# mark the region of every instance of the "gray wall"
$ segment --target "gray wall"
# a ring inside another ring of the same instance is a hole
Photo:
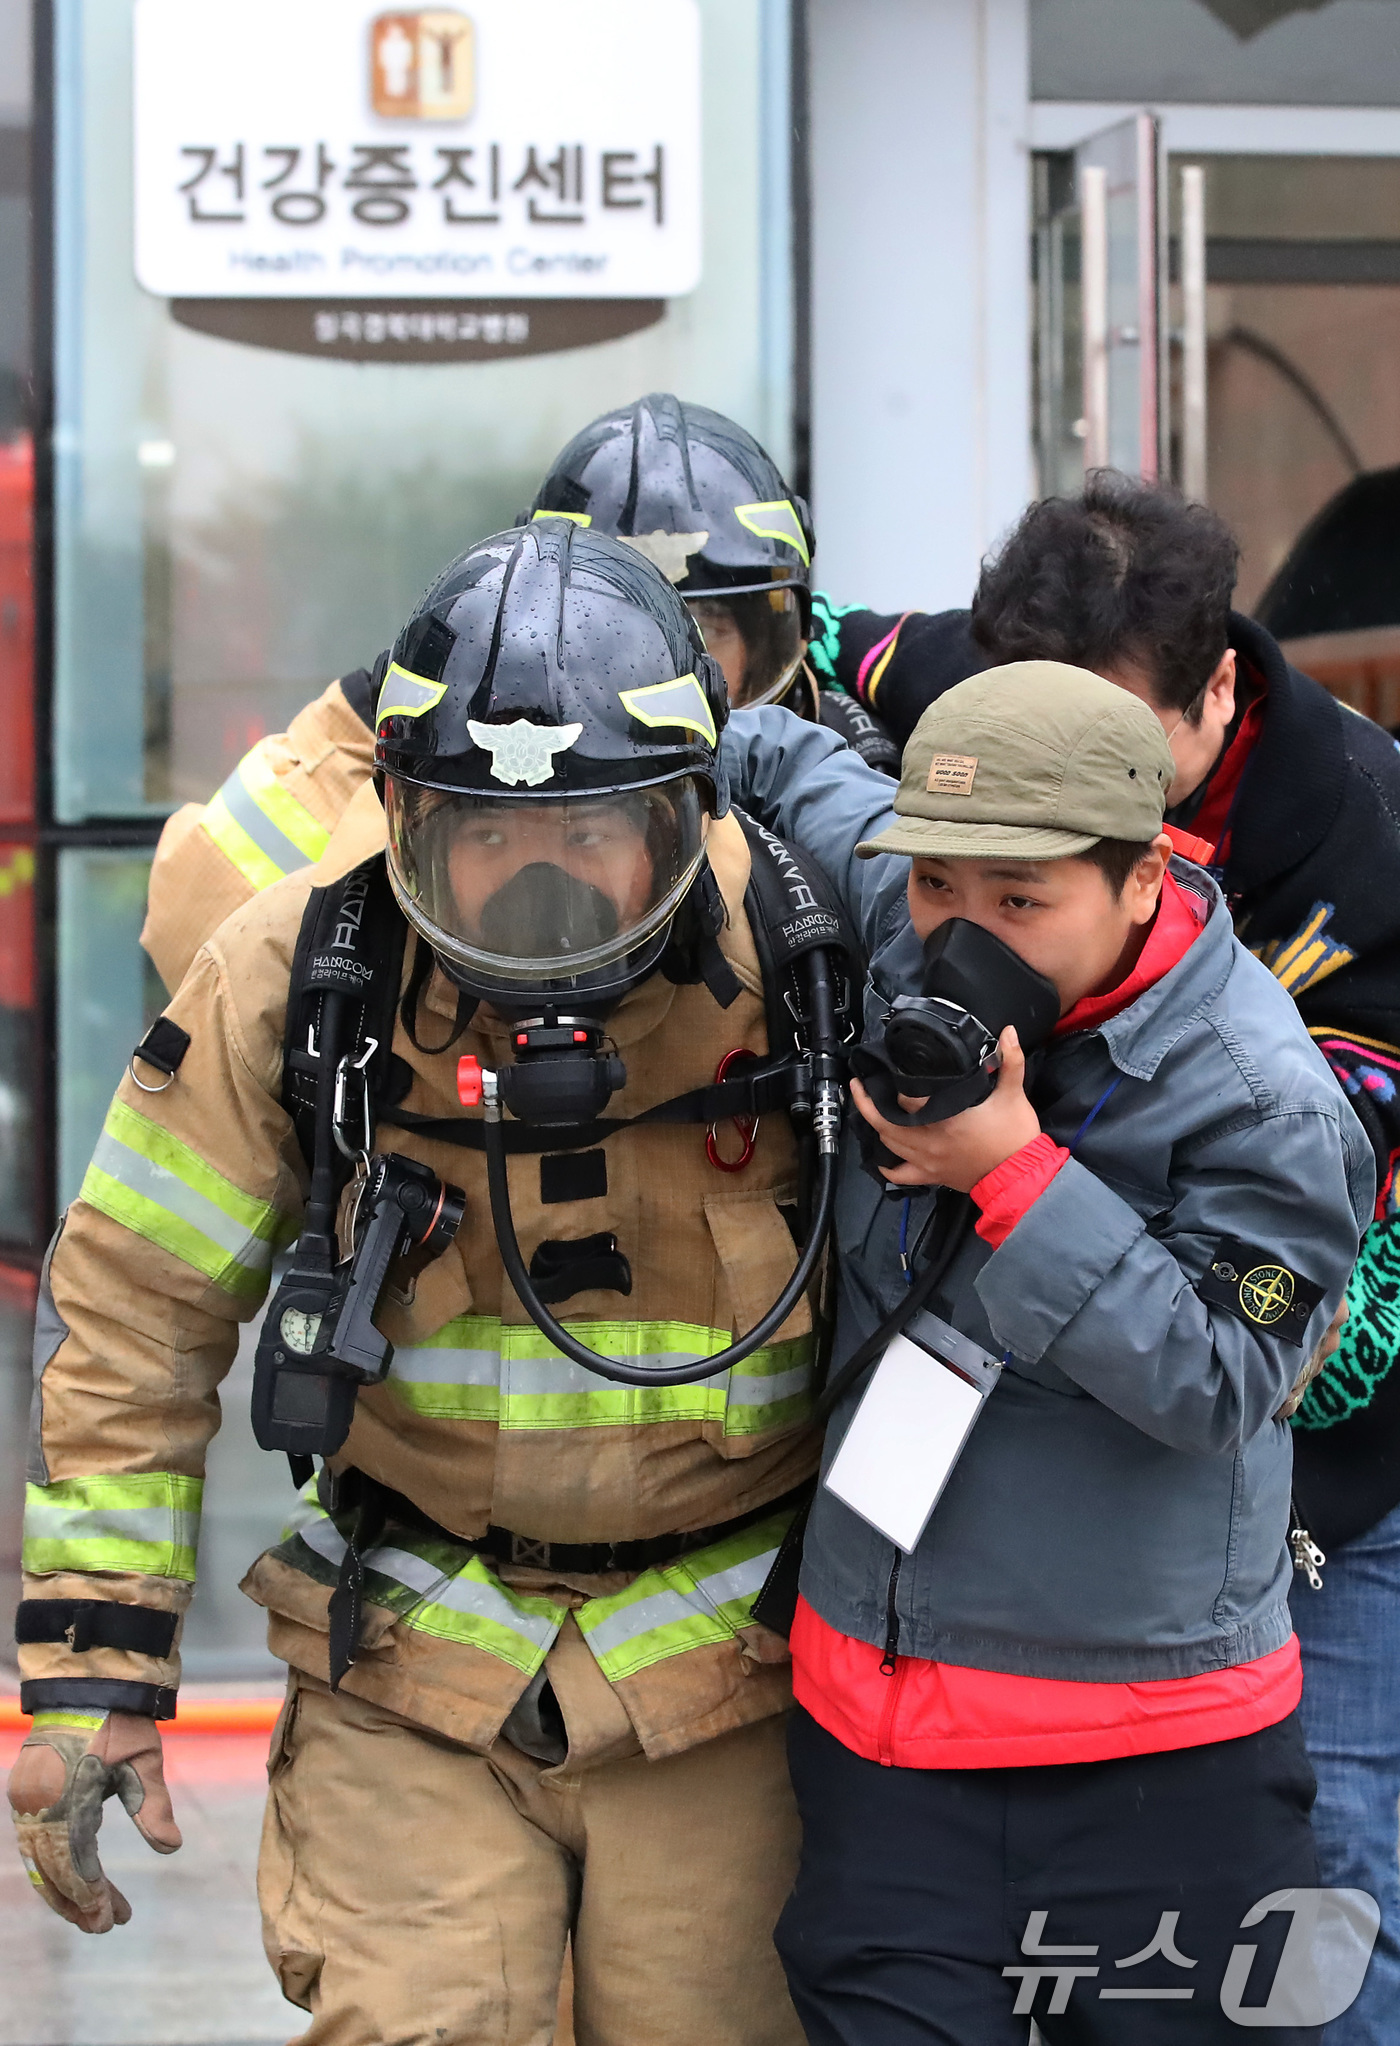
[[[30,40],[31,0],[0,0],[0,124],[13,125],[25,123],[29,118],[30,92]]]

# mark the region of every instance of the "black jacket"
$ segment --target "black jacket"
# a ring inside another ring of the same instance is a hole
[[[1400,747],[1383,729],[1348,708],[1286,661],[1276,642],[1254,620],[1232,613],[1230,635],[1246,676],[1266,688],[1264,723],[1240,786],[1223,885],[1240,936],[1286,986],[1368,1132],[1378,1165],[1377,1219],[1365,1237],[1349,1296],[1352,1311],[1337,1355],[1310,1390],[1295,1421],[1295,1483],[1300,1513],[1324,1549],[1360,1535],[1400,1502],[1400,1193],[1394,1185],[1400,1153]],[[928,702],[992,662],[970,637],[967,613],[884,615],[819,607],[830,677],[867,702],[902,745]]]
[[[1225,884],[1239,934],[1288,989],[1366,1128],[1378,1161],[1377,1221],[1365,1236],[1349,1295],[1352,1312],[1337,1356],[1311,1389],[1295,1422],[1295,1489],[1302,1514],[1324,1549],[1362,1533],[1400,1502],[1400,1226],[1394,1182],[1400,1132],[1400,749],[1385,730],[1351,710],[1286,662],[1275,641],[1251,619],[1232,618],[1232,642],[1268,688],[1263,725],[1241,787]]]

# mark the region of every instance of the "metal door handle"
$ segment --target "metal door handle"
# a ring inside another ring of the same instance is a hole
[[[1108,279],[1107,172],[1102,166],[1084,165],[1080,173],[1081,250],[1081,304],[1083,375],[1084,454],[1086,470],[1106,466],[1109,460]]]
[[[1181,172],[1180,268],[1182,295],[1182,490],[1189,499],[1205,501],[1207,486],[1207,387],[1206,250],[1204,168],[1188,165]]]

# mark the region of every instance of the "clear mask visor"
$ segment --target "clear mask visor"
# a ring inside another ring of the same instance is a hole
[[[723,669],[732,707],[739,708],[780,701],[792,686],[803,659],[802,616],[797,592],[791,586],[734,595],[715,594],[687,597],[687,606],[700,629],[707,649]]]
[[[390,779],[384,784],[391,882],[407,917],[442,957],[476,974],[529,987],[590,973],[630,955],[674,915],[703,860],[709,816],[694,776],[655,787],[605,796],[531,800],[425,790]]]

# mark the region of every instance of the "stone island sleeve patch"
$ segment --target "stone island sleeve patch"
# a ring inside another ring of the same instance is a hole
[[[1223,1236],[1215,1240],[1207,1270],[1194,1289],[1207,1305],[1218,1307],[1296,1347],[1301,1347],[1310,1317],[1323,1298],[1325,1289],[1302,1276],[1265,1249],[1233,1237]]]

